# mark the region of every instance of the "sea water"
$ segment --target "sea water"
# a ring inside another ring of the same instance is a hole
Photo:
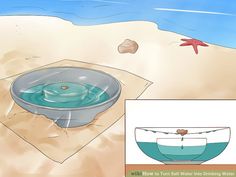
[[[228,144],[229,143],[224,142],[216,143],[207,143],[206,147],[204,147],[205,149],[202,154],[191,154],[192,151],[193,152],[199,151],[199,149],[204,148],[200,146],[186,147],[183,148],[187,148],[186,152],[190,152],[190,154],[187,155],[186,153],[181,155],[176,155],[176,150],[177,151],[181,152],[181,147],[162,147],[165,148],[172,148],[175,152],[173,155],[169,154],[166,156],[166,154],[163,154],[158,147],[162,145],[157,145],[157,143],[153,142],[137,142],[137,143],[139,147],[145,154],[154,159],[162,162],[175,161],[199,161],[204,162],[209,160],[217,156],[225,149]]]
[[[59,83],[49,84],[47,85],[43,84],[37,85],[27,89],[20,94],[20,98],[30,103],[42,106],[57,108],[76,108],[90,106],[98,104],[103,102],[109,99],[110,97],[105,91],[99,88],[89,84],[85,84],[83,85],[75,83],[63,82],[64,83]]]
[[[1,0],[1,6],[0,15],[4,16],[21,15],[48,16],[57,17],[71,22],[78,25],[93,25],[119,22],[134,21],[148,21],[156,23],[160,29],[170,31],[201,40],[210,43],[227,47],[236,48],[236,0],[155,0]]]

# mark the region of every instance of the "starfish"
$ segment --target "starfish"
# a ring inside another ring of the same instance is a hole
[[[192,45],[193,48],[196,54],[198,54],[198,44],[199,46],[208,47],[208,45],[201,41],[196,39],[181,39],[181,41],[186,41],[183,43],[179,45],[182,46],[188,46]]]

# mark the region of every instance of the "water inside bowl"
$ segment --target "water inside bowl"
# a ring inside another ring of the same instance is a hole
[[[202,154],[192,160],[193,161],[199,161],[204,162],[209,160],[217,156],[225,149],[228,144],[228,142],[217,142],[215,143],[207,143],[204,151]],[[162,162],[175,161],[170,158],[171,157],[167,158],[162,152],[161,153],[156,142],[137,142],[137,143],[139,147],[145,154],[154,159]],[[199,147],[193,147],[193,149],[197,148]],[[185,157],[182,158],[183,162]],[[192,149],[191,147],[190,151]],[[179,148],[181,148],[180,146]]]
[[[95,86],[88,84],[83,84],[67,82],[59,82],[61,83],[40,84],[32,87],[25,90],[20,94],[20,98],[30,103],[42,106],[57,108],[76,108],[90,106],[98,104],[108,100],[110,97],[105,91]]]

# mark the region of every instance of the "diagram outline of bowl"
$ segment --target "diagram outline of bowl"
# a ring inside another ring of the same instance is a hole
[[[43,115],[52,120],[59,126],[63,128],[68,128],[82,126],[91,122],[95,119],[96,115],[106,110],[116,103],[121,93],[121,86],[118,80],[109,74],[99,70],[79,67],[65,66],[66,67],[61,66],[59,67],[52,67],[34,70],[21,75],[16,78],[11,85],[10,92],[12,97],[16,104],[17,104],[24,109],[34,114]],[[75,98],[79,98],[77,102]],[[54,86],[55,91],[52,90]]]
[[[134,131],[135,140],[139,148],[144,154],[153,159],[165,164],[201,164],[214,158],[215,158],[223,152],[229,144],[231,135],[231,131],[230,127],[136,127]],[[187,156],[181,156],[181,143],[183,143],[183,151],[190,152],[184,148],[188,147],[189,150],[199,151],[202,150],[202,154],[191,156],[191,154],[187,154]],[[158,138],[166,141],[161,143],[165,145],[163,148],[161,153],[158,143]],[[179,129],[180,130],[187,130],[188,134],[187,132],[185,135],[177,133]],[[204,138],[207,145],[204,147]],[[169,152],[174,151],[175,152],[168,155]],[[194,143],[194,139],[198,140]],[[168,141],[168,139],[174,141]],[[180,156],[177,156],[179,152]],[[201,144],[203,147],[200,147]]]

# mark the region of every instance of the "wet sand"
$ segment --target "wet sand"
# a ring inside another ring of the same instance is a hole
[[[0,17],[0,78],[4,78],[64,59],[70,59],[82,61],[119,68],[136,74],[153,82],[153,83],[144,93],[141,97],[146,99],[155,98],[195,98],[199,99],[204,98],[236,98],[236,85],[235,81],[236,77],[236,50],[213,45],[209,44],[209,47],[199,47],[199,53],[197,56],[191,47],[180,47],[181,39],[186,37],[172,33],[158,30],[156,24],[148,22],[131,22],[85,27],[87,26],[76,26],[68,22],[57,18],[49,17]],[[10,130],[5,127],[1,124],[0,129],[1,134],[0,139],[1,154],[0,161],[0,176],[6,176],[11,177],[17,176],[32,177],[40,176],[57,177],[55,176],[66,177],[120,177],[124,175],[124,120],[123,118],[92,142],[85,148],[62,164],[54,162],[46,157],[35,148],[18,137]],[[118,45],[126,39],[130,39],[135,41],[140,45],[136,54],[120,54],[117,50]]]

